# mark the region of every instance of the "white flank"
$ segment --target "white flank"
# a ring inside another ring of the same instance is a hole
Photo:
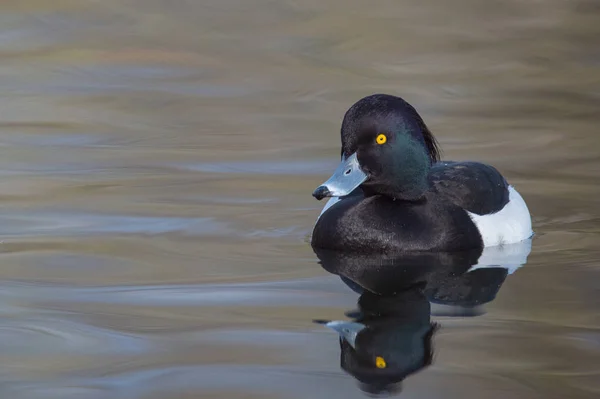
[[[478,215],[473,213],[467,212],[477,227],[482,237],[483,241],[484,247],[516,243],[530,238],[533,234],[531,222],[531,217],[527,205],[519,193],[511,186],[509,186],[509,201],[502,210],[496,213],[487,215]]]

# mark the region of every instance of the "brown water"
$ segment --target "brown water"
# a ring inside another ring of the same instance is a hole
[[[311,320],[344,318],[344,312],[356,306],[357,295],[319,266],[307,240],[322,205],[309,195],[331,173],[339,157],[339,125],[344,111],[358,98],[378,91],[400,95],[415,105],[440,140],[446,159],[476,159],[496,165],[525,197],[533,216],[535,237],[529,263],[508,277],[486,314],[473,318],[433,318],[442,325],[434,338],[434,365],[406,379],[402,398],[597,398],[600,394],[600,248],[600,131],[600,52],[598,47],[600,8],[595,1],[540,0],[536,1],[414,0],[392,1],[90,0],[10,0],[0,5],[0,207],[0,393],[2,398],[363,398],[353,378],[341,371],[337,336]]]

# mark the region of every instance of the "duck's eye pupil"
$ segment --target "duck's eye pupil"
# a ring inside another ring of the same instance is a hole
[[[385,144],[387,140],[387,136],[384,134],[379,134],[376,139],[377,144],[382,145],[380,144]]]
[[[349,175],[351,173],[352,169],[348,169],[345,171],[345,175]]]

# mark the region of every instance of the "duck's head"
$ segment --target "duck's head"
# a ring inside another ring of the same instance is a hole
[[[345,114],[341,127],[342,161],[331,177],[313,192],[313,196],[318,199],[348,195],[360,185],[366,195],[381,194],[397,199],[419,200],[427,189],[427,176],[431,165],[439,159],[439,150],[435,139],[416,110],[402,98],[383,94],[376,94],[364,98],[355,103]]]

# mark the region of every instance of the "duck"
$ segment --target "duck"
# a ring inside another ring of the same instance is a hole
[[[317,218],[311,237],[311,247],[319,249],[368,254],[368,253],[441,251],[447,252],[498,247],[530,239],[533,235],[531,216],[525,200],[497,169],[485,163],[473,161],[442,161],[440,145],[415,108],[402,98],[388,94],[373,94],[360,99],[347,110],[341,124],[341,160],[331,177],[316,188],[312,194],[317,200],[329,199]]]

